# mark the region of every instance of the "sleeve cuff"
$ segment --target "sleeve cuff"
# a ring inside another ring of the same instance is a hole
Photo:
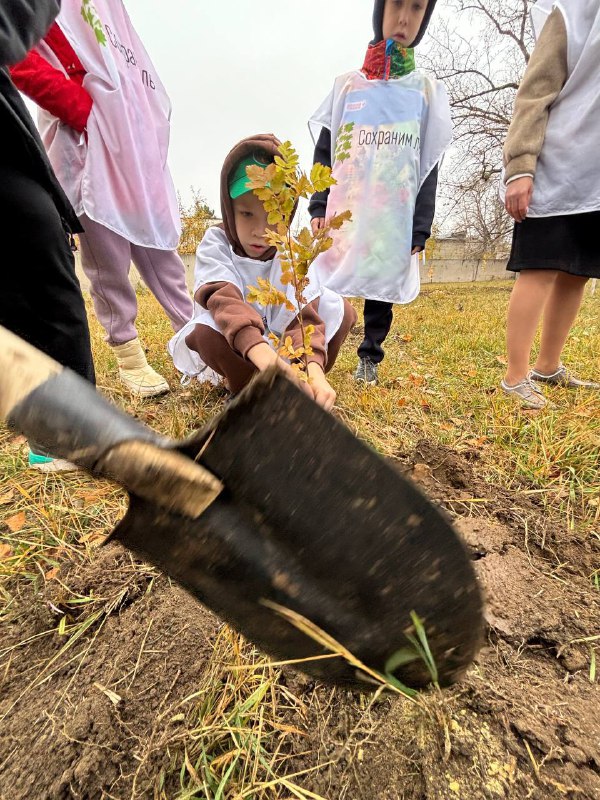
[[[535,176],[537,161],[537,156],[529,154],[525,154],[509,160],[505,169],[505,182],[506,184],[517,177],[525,175]]]
[[[325,367],[325,355],[321,352],[315,352],[310,356],[308,356],[307,361],[308,364],[313,363],[317,363],[324,371]]]
[[[505,185],[507,185],[516,180],[525,177],[534,178],[534,174],[530,173],[524,173],[522,174],[517,174],[512,176],[505,181]]]
[[[248,325],[239,330],[233,340],[233,349],[240,354],[243,358],[247,358],[247,355],[250,349],[258,344],[264,343],[264,339],[260,330],[252,325]]]

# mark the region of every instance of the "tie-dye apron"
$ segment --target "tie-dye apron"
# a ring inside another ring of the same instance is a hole
[[[151,61],[133,27],[121,0],[63,0],[57,22],[82,63],[86,73],[83,85],[94,101],[85,135],[81,135],[46,112],[40,113],[40,130],[51,162],[66,193],[79,216],[84,214],[135,244],[159,249],[174,250],[177,246],[181,230],[177,198],[167,163],[170,129],[170,101]],[[62,66],[48,45],[43,42],[37,48],[41,55],[54,66],[64,72]]]
[[[311,119],[309,123],[315,142],[323,126],[331,130],[333,175],[337,182],[330,190],[327,206],[327,218],[350,209],[353,218],[338,232],[333,232],[334,246],[315,261],[319,282],[341,295],[367,298],[397,303],[409,303],[418,295],[420,287],[418,257],[411,255],[413,224],[417,194],[432,169],[438,164],[451,141],[452,130],[448,97],[442,84],[417,71],[393,80],[369,80],[361,72],[355,71],[338,78],[332,92]]]

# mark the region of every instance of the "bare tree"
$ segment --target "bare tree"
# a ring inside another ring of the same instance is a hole
[[[441,192],[446,201],[447,214],[455,224],[464,228],[470,236],[480,240],[484,252],[507,236],[511,226],[497,197],[498,179],[502,166],[502,148],[512,116],[515,96],[533,46],[533,37],[530,24],[530,12],[535,0],[449,0],[430,33],[429,46],[421,57],[420,64],[445,83],[449,94],[455,128],[455,141],[452,154],[443,173]]]

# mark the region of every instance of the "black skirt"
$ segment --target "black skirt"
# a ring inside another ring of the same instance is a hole
[[[532,269],[541,270],[556,270],[578,276],[589,278],[600,278],[600,210],[588,213],[539,218],[526,218],[524,222],[515,224],[513,236],[512,248],[507,270],[515,272]]]

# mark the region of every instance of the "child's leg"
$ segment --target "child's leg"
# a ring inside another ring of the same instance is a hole
[[[176,251],[167,251],[133,245],[131,248],[133,261],[146,285],[161,305],[169,318],[175,333],[190,320],[193,310],[193,304],[186,284],[184,264]]]
[[[544,375],[551,375],[559,368],[562,351],[582,303],[587,278],[559,272],[556,276],[552,289],[545,306],[544,313],[540,351],[534,368]]]
[[[90,290],[97,318],[106,332],[106,340],[112,346],[125,344],[137,338],[135,323],[137,312],[137,304],[135,292],[129,280],[129,274],[131,259],[131,246],[127,240],[102,225],[91,220],[84,215],[80,219],[86,233],[79,235],[80,243],[82,267],[91,284]]]
[[[186,344],[192,350],[196,351],[207,365],[216,372],[226,378],[231,392],[235,394],[245,387],[256,372],[256,368],[232,349],[227,342],[224,336],[208,326],[198,324],[186,338]]]
[[[517,279],[511,295],[508,313],[506,339],[507,343],[508,365],[505,377],[505,383],[510,386],[518,384],[527,377],[529,370],[531,350],[536,331],[544,308],[552,290],[557,275],[557,271],[545,270],[522,270]]]
[[[357,321],[358,316],[355,310],[348,300],[344,299],[344,314],[342,322],[338,330],[329,342],[327,349],[327,362],[325,370],[326,373],[330,371],[334,365],[340,350],[350,331]]]
[[[359,358],[366,358],[378,365],[384,359],[384,351],[382,345],[390,330],[393,319],[393,303],[366,299],[364,306],[364,339],[358,349]]]

